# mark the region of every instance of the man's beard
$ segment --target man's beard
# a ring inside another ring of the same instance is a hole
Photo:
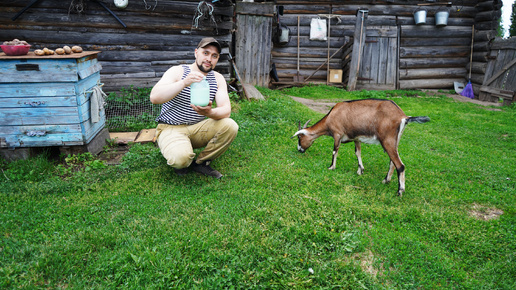
[[[209,69],[205,69],[202,65],[202,63],[200,64],[196,63],[197,67],[198,65],[199,70],[205,73],[208,73],[214,69],[211,66]]]

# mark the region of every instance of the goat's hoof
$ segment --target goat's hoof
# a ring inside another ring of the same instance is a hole
[[[398,196],[401,197],[402,197],[402,196],[404,192],[404,190],[398,190]]]
[[[362,175],[364,171],[364,169],[359,168],[357,171],[358,176],[359,175]]]
[[[387,179],[383,179],[385,180],[382,180],[383,185],[384,184],[387,184],[391,181]]]

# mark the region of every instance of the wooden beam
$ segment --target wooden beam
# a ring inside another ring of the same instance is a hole
[[[369,12],[364,10],[359,10],[357,13],[357,18],[355,27],[354,40],[352,55],[349,74],[348,86],[348,90],[351,91],[355,90],[360,67],[360,63],[366,37],[366,27],[365,20]]]

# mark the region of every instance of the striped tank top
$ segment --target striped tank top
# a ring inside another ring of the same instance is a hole
[[[161,112],[156,121],[162,123],[173,125],[190,125],[195,124],[205,119],[206,117],[198,114],[190,107],[190,86],[186,86],[176,97],[162,105]],[[210,88],[210,100],[213,101],[217,90],[217,84],[214,72],[210,71],[206,77]],[[184,79],[191,71],[189,65],[183,65],[183,74],[181,79]]]

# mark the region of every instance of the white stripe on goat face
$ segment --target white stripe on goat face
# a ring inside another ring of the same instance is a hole
[[[299,152],[304,153],[305,151],[306,150],[302,148],[300,144],[300,142],[298,142],[298,144],[297,148]]]
[[[305,141],[304,143],[306,143],[307,138],[310,138],[307,130],[303,129],[298,131],[293,135],[293,137],[298,136],[298,143],[297,148],[299,152],[303,153],[310,147],[314,140],[310,140],[309,144],[305,144],[305,148],[302,147],[302,142]]]

